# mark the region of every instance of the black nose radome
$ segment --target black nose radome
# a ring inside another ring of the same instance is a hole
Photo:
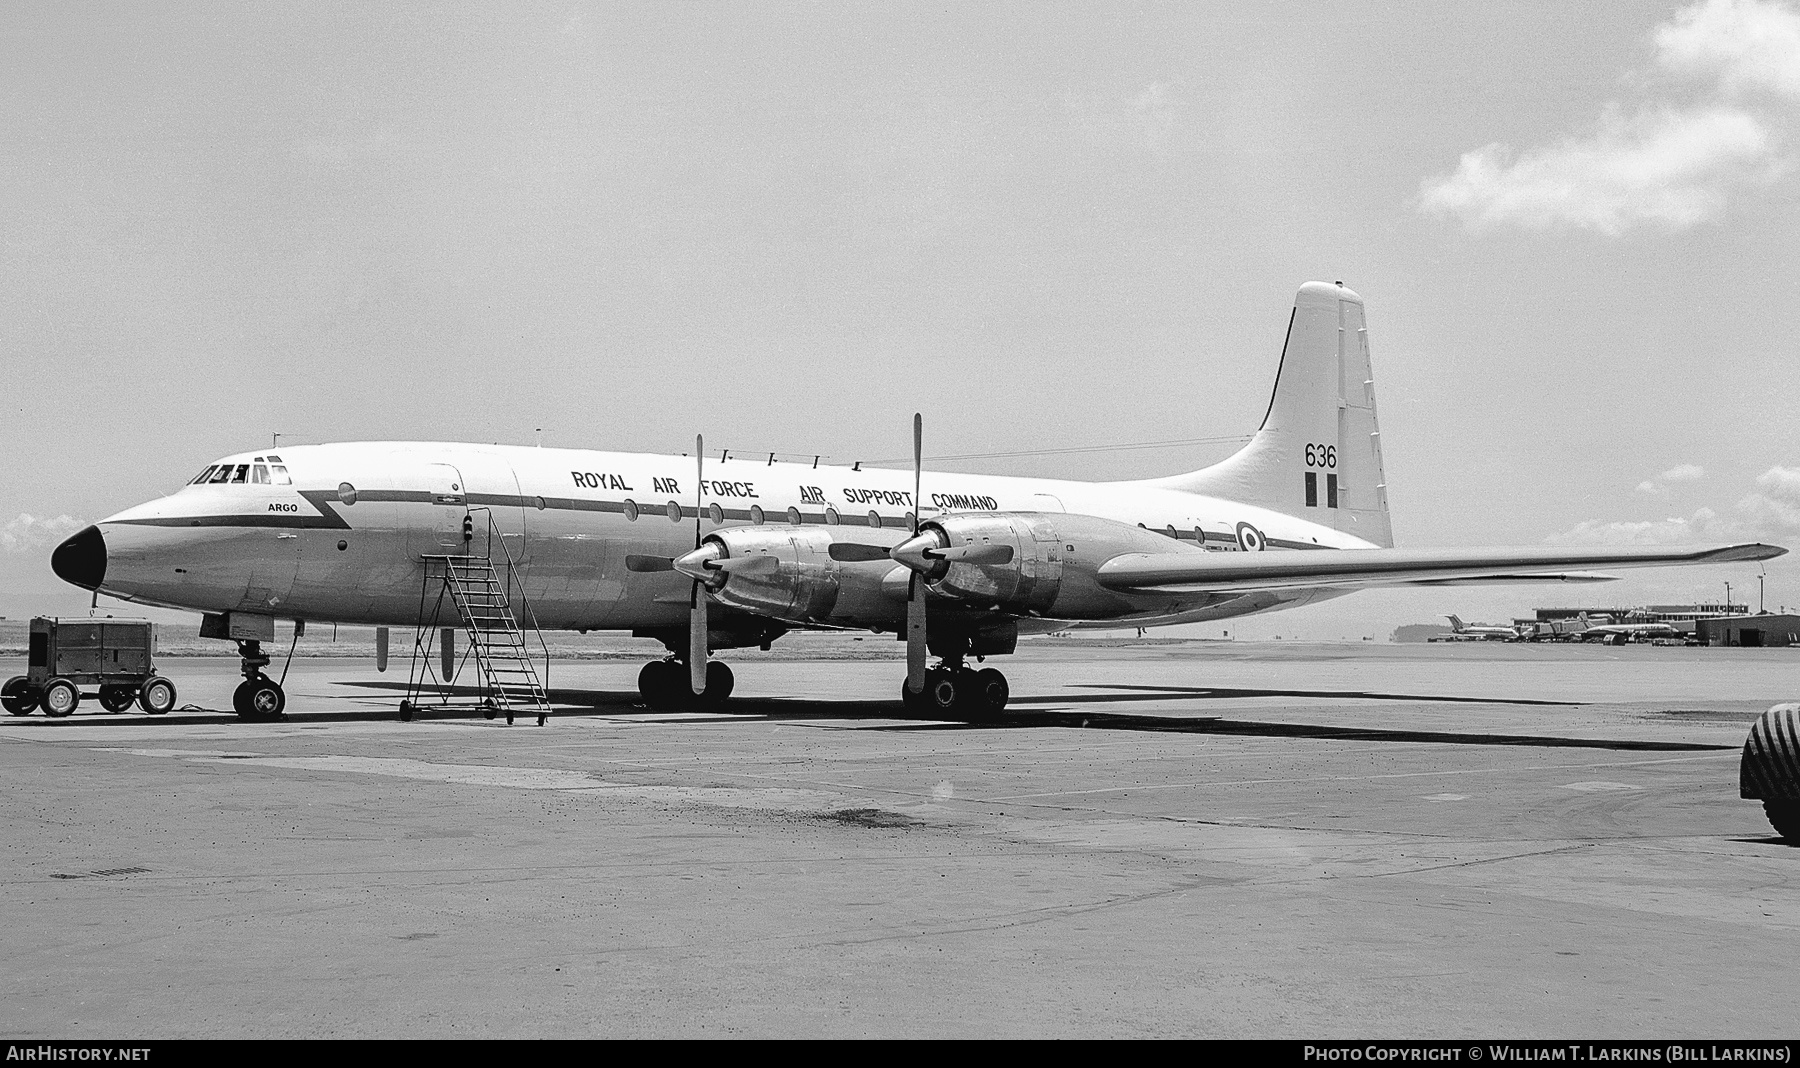
[[[107,552],[102,534],[97,526],[90,525],[62,542],[51,554],[51,568],[56,575],[69,583],[91,590],[98,590],[104,579],[107,566]]]

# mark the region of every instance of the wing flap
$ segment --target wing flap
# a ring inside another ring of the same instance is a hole
[[[1462,584],[1531,580],[1548,581],[1593,567],[1615,568],[1726,563],[1763,560],[1784,554],[1786,549],[1757,542],[1699,549],[1660,547],[1549,547],[1465,549],[1358,549],[1292,552],[1128,554],[1110,559],[1097,570],[1096,579],[1103,586],[1117,590],[1192,592],[1320,587],[1349,588],[1427,583]],[[1563,581],[1597,581],[1598,577],[1584,575]]]

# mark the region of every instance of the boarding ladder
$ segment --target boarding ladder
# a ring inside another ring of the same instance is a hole
[[[517,715],[535,715],[540,726],[546,723],[550,710],[545,686],[528,647],[526,635],[512,609],[512,594],[515,587],[528,620],[532,616],[521,586],[514,583],[517,568],[501,537],[498,542],[506,561],[505,580],[491,559],[496,533],[490,513],[486,553],[424,555],[425,579],[421,597],[421,624],[415,641],[414,670],[410,673],[408,700],[402,707],[403,718],[408,718],[432,673],[429,635],[441,625],[445,599],[449,600],[468,636],[468,656],[475,658],[481,680],[481,710],[489,718],[502,713],[510,725]],[[447,651],[443,687],[447,695],[461,667],[453,668]],[[535,624],[531,628],[548,669],[548,651]],[[427,622],[424,602],[434,586],[438,595]]]

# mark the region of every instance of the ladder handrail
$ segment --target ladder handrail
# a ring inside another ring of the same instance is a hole
[[[519,573],[521,565],[512,555],[489,507],[465,508],[466,517],[477,511],[486,513],[485,553],[479,557],[472,553],[471,521],[466,521],[462,553],[420,553],[424,565],[412,668],[409,672],[408,700],[421,690],[433,671],[425,635],[440,627],[444,597],[447,592],[469,636],[469,646],[453,674],[459,676],[470,655],[476,660],[491,705],[505,710],[508,723],[512,723],[514,703],[534,706],[541,725],[549,715],[548,684],[550,653]],[[543,676],[539,676],[518,618],[513,613],[512,599],[515,583],[525,621],[536,636],[544,658]],[[494,563],[492,550],[497,533],[506,567],[504,587]],[[438,596],[427,622],[425,606],[437,567]],[[447,704],[452,679],[443,679]]]
[[[519,697],[536,706],[541,724],[548,713],[548,698],[530,658],[526,656],[521,633],[511,615],[510,606],[497,606],[504,614],[493,618],[506,623],[505,660],[517,666],[516,671],[524,676],[518,685],[510,687],[498,677],[494,654],[501,646],[482,637],[489,630],[474,626],[469,609],[468,596],[472,588],[478,588],[484,593],[498,592],[498,578],[490,560],[466,557],[460,571],[455,557],[441,558],[445,565],[444,581],[466,622],[470,633],[470,651],[476,658],[491,698],[507,712],[508,722],[512,720],[513,697]]]
[[[486,537],[488,557],[491,563],[493,543],[496,533],[500,534],[500,546],[507,563],[507,578],[506,601],[509,611],[514,577],[519,567],[506,544],[504,534],[498,530],[491,507],[480,506],[468,509],[472,513],[479,510],[486,513],[487,525]],[[548,692],[551,660],[547,644],[542,637],[542,628],[538,623],[521,578],[518,583],[519,598],[532,632],[537,636],[544,658],[543,685]]]

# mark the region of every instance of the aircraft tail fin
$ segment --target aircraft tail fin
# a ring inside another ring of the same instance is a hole
[[[1460,633],[1465,629],[1465,625],[1461,619],[1453,614],[1446,617],[1450,622],[1453,632]]]
[[[1261,426],[1250,442],[1233,456],[1202,470],[1155,481],[1160,486],[1240,501],[1316,521],[1386,548],[1393,545],[1362,298],[1340,284],[1308,282],[1297,293],[1271,400]]]

